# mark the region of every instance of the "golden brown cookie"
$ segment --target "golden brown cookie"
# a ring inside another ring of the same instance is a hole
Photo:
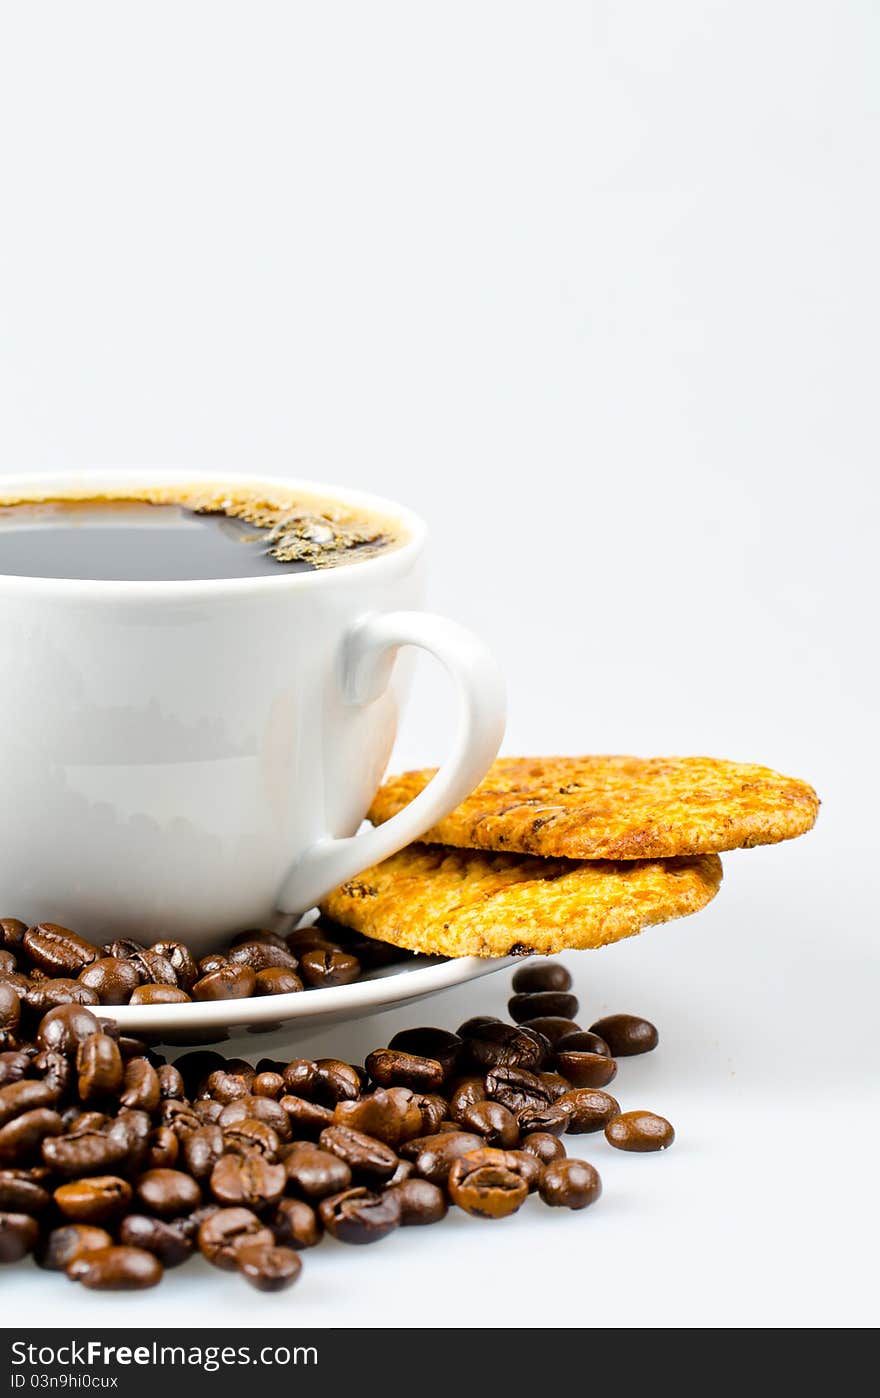
[[[408,847],[336,889],[321,903],[321,911],[333,920],[371,937],[427,954],[492,956],[533,952],[551,954],[567,948],[596,948],[639,932],[648,925],[684,916],[705,906],[717,892],[723,872],[717,855],[661,861],[591,862],[546,859],[418,844]]]
[[[814,825],[820,802],[810,785],[767,768],[703,757],[641,759],[624,755],[538,758],[499,758],[483,781],[461,805],[426,833],[423,839],[454,846],[583,859],[651,859],[725,851],[782,841],[804,833]],[[391,778],[378,792],[368,815],[374,823],[384,822],[408,804],[434,775],[433,770],[421,770]]]

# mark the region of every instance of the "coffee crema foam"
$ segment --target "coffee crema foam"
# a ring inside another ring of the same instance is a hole
[[[365,560],[401,546],[407,537],[400,522],[366,509],[360,509],[333,498],[305,492],[276,490],[269,494],[199,484],[133,487],[42,495],[0,494],[0,574],[29,576],[119,578],[199,578],[249,576],[336,567]],[[213,542],[185,525],[209,525],[212,518],[218,523]],[[65,564],[63,560],[64,545],[79,547],[79,560]],[[184,566],[163,568],[161,558],[174,552]],[[219,571],[218,545],[226,550]],[[151,548],[155,557],[155,571],[148,566]],[[136,543],[145,557],[136,564]],[[117,562],[109,563],[115,546]]]

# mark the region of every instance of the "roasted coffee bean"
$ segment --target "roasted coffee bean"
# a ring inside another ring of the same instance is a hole
[[[315,1065],[318,1075],[318,1092],[321,1100],[333,1104],[342,1100],[356,1100],[360,1095],[363,1085],[361,1076],[355,1067],[340,1060],[329,1058],[316,1060]]]
[[[152,1113],[158,1107],[161,1097],[159,1073],[146,1058],[130,1058],[124,1066],[123,1089],[120,1098],[120,1105]]]
[[[188,1174],[176,1169],[153,1169],[140,1175],[136,1181],[135,1190],[138,1200],[146,1210],[166,1220],[191,1212],[201,1204],[201,1190],[197,1181]]]
[[[220,1207],[214,1202],[203,1205],[190,1214],[174,1220],[172,1226],[182,1232],[185,1237],[196,1240],[202,1223],[207,1221],[220,1211]]]
[[[209,1075],[203,1090],[204,1094],[225,1105],[236,1100],[251,1096],[250,1080],[242,1076],[219,1070]]]
[[[195,1096],[204,1081],[213,1071],[225,1068],[226,1062],[222,1055],[213,1050],[197,1049],[185,1053],[176,1060],[174,1066],[182,1077],[188,1095]]]
[[[226,1150],[223,1130],[217,1125],[206,1124],[195,1131],[186,1135],[183,1141],[182,1149],[185,1166],[194,1179],[201,1181],[208,1179],[214,1167]]]
[[[562,1142],[554,1135],[544,1132],[533,1132],[523,1137],[520,1148],[525,1152],[531,1154],[543,1165],[566,1156],[565,1148]]]
[[[80,1253],[67,1266],[67,1276],[93,1290],[129,1291],[145,1289],[157,1285],[161,1280],[163,1273],[162,1265],[153,1254],[140,1247],[114,1245],[102,1250]]]
[[[665,1118],[646,1110],[633,1110],[614,1116],[605,1127],[605,1137],[611,1145],[623,1151],[644,1153],[665,1150],[674,1143],[675,1135],[673,1127]]]
[[[257,1074],[251,1086],[252,1093],[256,1096],[263,1096],[278,1100],[285,1091],[285,1086],[283,1078],[278,1072],[266,1071]]]
[[[451,1200],[466,1212],[475,1216],[493,1219],[509,1216],[520,1208],[528,1195],[528,1185],[522,1173],[521,1161],[514,1162],[509,1152],[487,1148],[472,1151],[460,1157],[453,1165],[448,1178],[448,1189]]]
[[[123,1143],[127,1152],[126,1157],[127,1169],[134,1174],[140,1173],[144,1168],[149,1151],[152,1132],[152,1124],[148,1114],[140,1110],[121,1108],[116,1118],[108,1130],[108,1135]]]
[[[145,950],[145,945],[137,940],[129,938],[121,938],[115,940],[102,948],[103,953],[107,956],[122,959],[126,959]]]
[[[537,1075],[521,1068],[507,1067],[497,1067],[488,1072],[485,1081],[487,1097],[507,1107],[515,1116],[529,1108],[541,1110],[550,1105],[553,1099],[549,1089]]]
[[[30,1066],[31,1058],[27,1052],[18,1049],[0,1052],[0,1089],[19,1081],[24,1077]]]
[[[462,1039],[458,1035],[429,1025],[400,1031],[393,1036],[387,1048],[421,1057],[440,1061],[447,1075],[454,1069],[464,1048]]]
[[[620,1110],[619,1104],[613,1096],[601,1090],[582,1088],[572,1090],[559,1099],[558,1105],[568,1113],[569,1123],[567,1129],[571,1134],[588,1134],[603,1130],[613,1117],[619,1114]]]
[[[88,964],[79,974],[79,981],[95,991],[101,1003],[107,1005],[121,1005],[127,1003],[132,993],[141,982],[141,972],[132,960],[115,957],[102,957]]]
[[[53,1105],[57,1100],[58,1094],[51,1086],[43,1082],[29,1079],[23,1079],[3,1086],[0,1090],[0,1128],[24,1112]]]
[[[463,1112],[476,1103],[486,1100],[485,1078],[475,1076],[457,1080],[449,1099],[449,1115],[453,1120],[460,1121]]]
[[[30,1169],[0,1169],[0,1212],[27,1213],[35,1216],[41,1214],[50,1202],[50,1195],[44,1184],[49,1172],[43,1167],[35,1167]]]
[[[566,1109],[560,1105],[560,1099],[542,1108],[527,1107],[518,1114],[518,1125],[520,1132],[524,1134],[541,1133],[559,1136],[569,1129],[570,1116]]]
[[[490,1026],[504,1024],[502,1020],[495,1016],[473,1016],[459,1026],[456,1033],[463,1041],[481,1034],[483,1030]]]
[[[241,1155],[258,1154],[271,1163],[277,1161],[281,1143],[278,1133],[263,1121],[256,1118],[246,1118],[226,1127],[223,1133],[226,1152]]]
[[[392,1187],[402,1183],[415,1175],[415,1169],[414,1165],[411,1161],[400,1159],[394,1173],[386,1183],[386,1187]]]
[[[335,1154],[349,1166],[354,1177],[366,1179],[368,1183],[385,1182],[393,1175],[399,1162],[395,1153],[385,1144],[361,1132],[345,1126],[333,1125],[322,1132],[319,1138],[320,1147]]]
[[[539,1184],[543,1167],[534,1154],[520,1149],[515,1149],[506,1153],[516,1162],[515,1167],[521,1175],[525,1182],[529,1193],[535,1192]]]
[[[403,1086],[419,1092],[436,1092],[442,1085],[445,1074],[443,1066],[439,1061],[392,1049],[372,1051],[367,1057],[365,1066],[371,1078],[381,1087]]]
[[[298,959],[285,947],[278,947],[271,943],[253,941],[239,944],[228,951],[227,959],[229,963],[247,966],[256,973],[270,969],[283,969],[293,973],[298,972]]]
[[[508,1002],[508,1009],[511,1019],[518,1023],[540,1017],[563,1017],[574,1021],[579,1009],[579,1003],[576,996],[568,992],[548,990],[539,992],[513,995]]]
[[[565,992],[571,988],[572,980],[570,973],[561,963],[554,961],[533,961],[517,969],[512,978],[512,987],[515,992],[521,994],[530,994],[550,991]]]
[[[540,1198],[549,1206],[580,1210],[596,1202],[601,1195],[602,1189],[600,1177],[592,1165],[579,1159],[567,1158],[549,1162],[543,1170],[539,1188]]]
[[[401,1207],[396,1189],[377,1194],[364,1187],[356,1187],[326,1198],[320,1203],[319,1214],[326,1230],[340,1241],[351,1244],[367,1244],[380,1240],[400,1225]]]
[[[462,1156],[483,1146],[483,1138],[476,1133],[456,1130],[438,1133],[409,1142],[401,1149],[405,1156],[413,1161],[417,1174],[437,1185],[444,1185],[454,1162]]]
[[[282,1077],[284,1081],[286,1091],[294,1096],[311,1100],[315,1099],[321,1088],[321,1076],[315,1062],[309,1059],[292,1059],[282,1071]]]
[[[172,1168],[176,1165],[180,1152],[180,1146],[179,1139],[169,1126],[159,1126],[151,1133],[148,1153],[145,1162],[147,1170]]]
[[[256,1243],[242,1245],[237,1252],[238,1271],[256,1289],[265,1292],[277,1292],[285,1289],[294,1283],[302,1270],[302,1263],[296,1252],[288,1247]]]
[[[72,1059],[59,1051],[43,1049],[32,1060],[31,1071],[38,1076],[41,1082],[60,1099],[66,1094],[72,1083],[73,1074]]]
[[[584,1030],[578,1030],[559,1039],[554,1046],[557,1052],[566,1051],[586,1052],[611,1057],[611,1051],[607,1043],[598,1034]]]
[[[74,1258],[84,1253],[97,1251],[112,1246],[113,1238],[105,1229],[84,1224],[67,1224],[51,1230],[35,1251],[36,1264],[46,1270],[63,1271]]]
[[[407,1107],[407,1113],[413,1106],[418,1110],[420,1117],[419,1129],[413,1133],[408,1125],[406,1131],[400,1139],[410,1139],[416,1135],[435,1134],[441,1122],[448,1117],[448,1103],[445,1097],[434,1093],[412,1093]],[[408,1093],[409,1089],[397,1087],[388,1089],[389,1094],[401,1094]]]
[[[258,996],[288,994],[298,993],[303,990],[303,983],[299,976],[292,971],[274,967],[256,973],[254,994]]]
[[[550,1052],[549,1042],[534,1031],[500,1023],[489,1023],[482,1028],[469,1034],[466,1039],[465,1056],[472,1066],[485,1072],[493,1068],[502,1066],[522,1068],[529,1071],[537,1071],[542,1067]]]
[[[200,976],[210,975],[215,971],[231,964],[225,954],[219,953],[212,953],[202,958],[198,962],[198,968]]]
[[[392,1187],[400,1205],[400,1227],[429,1225],[442,1220],[448,1212],[448,1203],[443,1189],[425,1179],[413,1176]]]
[[[579,1033],[580,1029],[576,1022],[570,1019],[558,1016],[541,1016],[523,1021],[523,1027],[538,1032],[546,1038],[552,1047],[556,1047],[562,1039],[575,1033]]]
[[[46,1139],[60,1137],[63,1130],[63,1124],[59,1112],[46,1108],[37,1108],[17,1115],[0,1129],[0,1166],[13,1165],[27,1165],[40,1159],[42,1142]]]
[[[153,948],[148,948],[133,953],[130,958],[139,971],[142,979],[145,983],[178,987],[177,975],[173,965],[168,958]]]
[[[554,1072],[541,1071],[538,1075],[542,1083],[550,1095],[552,1101],[556,1101],[570,1089],[571,1085],[561,1074]]]
[[[0,1212],[0,1264],[14,1263],[33,1252],[37,1244],[39,1236],[39,1227],[36,1220],[28,1214],[9,1212]]]
[[[0,981],[0,1033],[13,1034],[18,1030],[21,1017],[21,1001],[18,993],[10,984]]]
[[[163,1064],[157,1071],[161,1100],[183,1098],[185,1091],[183,1077],[175,1065]]]
[[[285,1165],[272,1163],[259,1154],[246,1155],[228,1154],[222,1156],[212,1170],[209,1187],[212,1195],[223,1207],[246,1206],[259,1211],[279,1200],[284,1190],[287,1178]]]
[[[299,963],[299,972],[305,984],[312,988],[320,988],[341,986],[353,983],[361,976],[362,970],[360,961],[354,956],[343,950],[325,950],[313,949],[303,954]]]
[[[33,982],[30,977],[16,971],[7,970],[0,973],[0,983],[14,991],[22,1003],[27,1004],[26,997],[32,986]]]
[[[10,950],[2,949],[2,939],[0,939],[0,974],[13,973],[17,973],[18,967],[17,959],[14,953]]]
[[[37,1032],[37,1043],[41,1048],[58,1052],[65,1055],[73,1053],[80,1042],[95,1034],[100,1032],[101,1027],[97,1018],[89,1009],[73,1003],[60,1005],[49,1010],[41,1019]]]
[[[22,944],[24,936],[27,930],[27,924],[16,918],[1,918],[0,923],[0,945],[9,950],[15,952]]]
[[[304,1144],[303,1148],[298,1150],[284,1161],[283,1171],[286,1175],[290,1191],[303,1197],[308,1201],[317,1201],[347,1190],[351,1183],[351,1170],[348,1164],[337,1155],[324,1149]]]
[[[248,1119],[255,1119],[264,1123],[273,1129],[282,1142],[290,1141],[292,1135],[290,1119],[282,1105],[272,1099],[252,1095],[245,1098],[241,1098],[225,1106],[217,1120],[224,1131]]]
[[[31,1013],[42,1016],[51,1009],[63,1006],[76,1005],[98,1007],[99,997],[95,990],[79,981],[65,978],[48,978],[37,981],[35,972],[31,984],[24,994],[24,1001]]]
[[[77,1049],[76,1064],[78,1079],[78,1092],[81,1102],[101,1101],[118,1094],[123,1078],[123,1062],[115,1039],[104,1033],[98,1033],[80,1042]]]
[[[169,1221],[156,1217],[139,1214],[130,1214],[122,1222],[119,1229],[119,1240],[121,1244],[144,1249],[156,1256],[166,1270],[175,1267],[187,1261],[194,1251],[194,1241],[181,1226],[181,1220]]]
[[[208,1262],[221,1269],[234,1271],[237,1267],[236,1249],[244,1244],[263,1243],[274,1244],[273,1234],[250,1209],[239,1207],[219,1209],[199,1225],[197,1236],[199,1249]]]
[[[197,1001],[211,1001],[247,998],[254,993],[256,978],[255,972],[249,966],[229,964],[201,977],[192,987],[192,998]]]
[[[69,929],[53,923],[42,923],[27,929],[22,938],[22,947],[34,965],[49,976],[76,977],[85,965],[95,961],[100,957],[100,949],[82,938]]]
[[[190,995],[178,987],[165,984],[141,984],[132,993],[129,1003],[135,1005],[170,1004],[187,1003],[192,999]]]
[[[559,1072],[576,1088],[601,1088],[607,1086],[617,1075],[617,1066],[615,1060],[596,1053],[562,1050],[556,1053],[556,1062]]]
[[[54,1192],[54,1201],[59,1212],[72,1222],[94,1225],[102,1225],[114,1222],[125,1212],[131,1202],[132,1192],[131,1187],[125,1179],[117,1176],[94,1176],[62,1184]]]
[[[465,1109],[458,1118],[463,1128],[482,1136],[488,1146],[506,1149],[515,1147],[519,1139],[520,1131],[516,1116],[498,1101],[483,1101],[474,1103]]]
[[[174,941],[161,941],[154,944],[149,950],[170,964],[175,975],[177,985],[186,992],[190,991],[195,982],[199,977],[199,969],[189,949],[182,943]]]
[[[217,1124],[224,1109],[224,1105],[209,1099],[201,1099],[194,1103],[192,1109],[201,1124]]]
[[[654,1025],[645,1019],[627,1014],[617,1014],[602,1018],[591,1026],[591,1031],[600,1036],[607,1042],[614,1058],[632,1056],[648,1052],[657,1047],[659,1040],[658,1031]]]
[[[279,1104],[288,1116],[292,1131],[296,1136],[316,1141],[321,1131],[334,1122],[335,1116],[334,1111],[322,1105],[294,1095],[285,1095]]]
[[[64,1178],[77,1178],[88,1175],[97,1175],[111,1172],[127,1160],[130,1145],[124,1140],[104,1132],[90,1131],[74,1136],[58,1136],[45,1138],[42,1143],[42,1157],[46,1164]]]
[[[302,1199],[282,1198],[279,1202],[275,1211],[267,1220],[272,1231],[277,1244],[301,1250],[315,1246],[320,1242],[323,1234],[323,1227],[315,1210]]]
[[[422,1132],[423,1114],[416,1098],[406,1089],[378,1089],[354,1101],[344,1100],[336,1104],[332,1115],[334,1124],[362,1132],[392,1147],[396,1147],[402,1140],[411,1139]]]

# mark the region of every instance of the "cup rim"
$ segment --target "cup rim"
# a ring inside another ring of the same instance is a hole
[[[283,589],[307,590],[343,586],[359,577],[376,581],[383,573],[391,576],[415,560],[424,543],[428,530],[422,518],[401,503],[353,488],[290,476],[160,468],[14,473],[0,473],[0,497],[15,493],[23,500],[45,498],[54,492],[82,497],[84,492],[155,486],[180,487],[207,485],[231,489],[281,489],[328,497],[345,505],[385,515],[401,525],[404,536],[401,544],[350,565],[287,574],[237,578],[124,580],[31,577],[0,572],[0,593],[47,594],[69,597],[107,599],[113,595],[133,600],[238,597],[266,594]]]

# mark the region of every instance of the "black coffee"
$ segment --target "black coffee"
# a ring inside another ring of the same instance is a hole
[[[162,580],[200,580],[276,576],[357,561],[398,543],[386,522],[366,516],[341,521],[314,510],[269,510],[266,506],[230,505],[230,513],[220,507],[195,508],[179,503],[152,503],[135,499],[26,502],[0,507],[0,574],[40,578],[143,581]]]

